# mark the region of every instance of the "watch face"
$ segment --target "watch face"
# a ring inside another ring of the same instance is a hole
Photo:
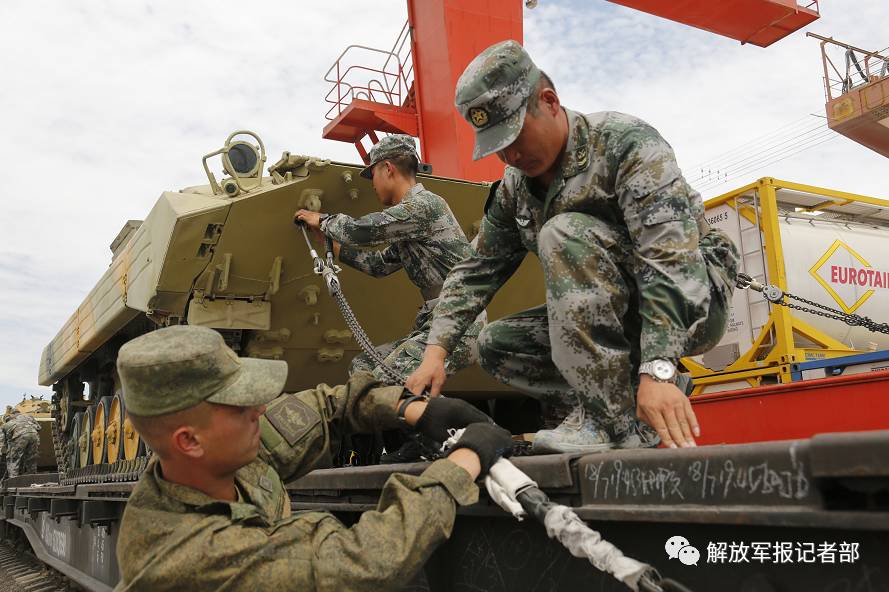
[[[675,371],[675,369],[669,361],[663,360],[654,360],[652,367],[653,373],[656,378],[660,380],[669,380],[673,378]]]

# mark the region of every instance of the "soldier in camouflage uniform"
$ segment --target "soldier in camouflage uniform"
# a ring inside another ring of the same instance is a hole
[[[36,461],[39,445],[39,437],[40,425],[34,418],[14,410],[11,417],[1,428],[6,449],[7,461],[7,477],[15,477],[21,474],[28,474],[36,472],[37,468]]]
[[[122,576],[117,591],[243,590],[326,590],[339,592],[400,589],[413,578],[437,545],[450,536],[457,506],[474,503],[479,493],[473,479],[486,473],[502,452],[511,448],[511,436],[470,405],[454,399],[419,400],[397,386],[382,386],[368,374],[356,374],[345,386],[321,386],[294,394],[281,394],[287,374],[286,362],[238,357],[211,328],[174,325],[139,337],[121,347],[117,362],[126,408],[135,426],[155,453],[128,500],[118,535],[117,556]],[[393,474],[384,487],[378,507],[348,529],[328,512],[293,513],[283,482],[330,464],[337,430],[369,431],[392,427],[402,422],[439,441],[447,437],[447,427],[469,426],[449,458],[435,461],[419,476]]]
[[[395,134],[385,137],[370,150],[370,164],[361,172],[361,176],[371,180],[379,200],[387,209],[355,219],[345,214],[325,215],[307,210],[299,210],[295,217],[332,238],[340,261],[362,272],[375,277],[384,277],[402,269],[420,292],[424,302],[416,316],[412,330],[406,337],[376,347],[387,364],[406,379],[420,364],[431,324],[432,312],[445,278],[454,265],[471,253],[469,242],[448,205],[441,197],[425,189],[416,179],[419,159],[412,136]],[[477,359],[476,338],[484,322],[484,310],[473,321],[455,345],[445,367],[449,375],[474,363]],[[373,372],[379,381],[387,378],[368,355],[361,353],[353,359],[349,374],[359,371]],[[382,250],[366,248],[385,244]]]
[[[509,40],[490,47],[472,61],[457,83],[456,106],[476,131],[475,159],[496,153],[507,166],[501,183],[489,198],[476,243],[476,253],[456,266],[446,280],[436,309],[423,364],[406,384],[415,393],[430,384],[434,393],[445,379],[439,366],[470,321],[519,266],[528,251],[539,256],[546,284],[546,304],[488,324],[479,337],[480,365],[502,381],[547,402],[572,406],[572,411],[556,429],[538,431],[533,448],[540,452],[590,452],[613,447],[656,446],[658,435],[666,446],[692,446],[700,430],[688,399],[675,385],[677,359],[713,348],[725,331],[738,260],[738,251],[728,237],[705,222],[701,197],[684,180],[669,145],[653,127],[634,117],[617,112],[581,113],[563,108],[553,86],[518,43]]]
[[[4,477],[6,473],[7,449],[5,436],[2,427],[7,421],[7,417],[4,415],[0,421],[0,463],[2,463],[2,473]]]

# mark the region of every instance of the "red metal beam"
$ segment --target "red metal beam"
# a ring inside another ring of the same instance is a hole
[[[323,139],[328,139],[353,143],[365,137],[370,129],[389,133],[399,133],[417,136],[419,129],[417,113],[410,108],[359,99],[355,99],[333,120],[324,128],[322,135]]]
[[[800,6],[795,0],[609,0],[615,3],[738,40],[743,43],[766,47],[818,19],[819,15],[817,0],[804,0]]]

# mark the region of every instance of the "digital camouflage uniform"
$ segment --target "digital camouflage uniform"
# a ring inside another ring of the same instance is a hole
[[[500,185],[488,200],[473,255],[455,266],[445,283],[435,311],[429,341],[451,350],[475,315],[482,310],[530,251],[539,257],[546,285],[546,304],[488,324],[479,336],[480,365],[498,379],[540,399],[570,405],[579,398],[585,409],[619,434],[634,417],[639,362],[698,354],[714,346],[725,331],[739,253],[723,232],[710,228],[704,218],[701,198],[682,177],[671,148],[655,129],[639,119],[613,111],[583,115],[566,109],[569,135],[560,170],[546,193],[535,193],[532,182],[518,169],[507,167]],[[516,108],[516,95],[528,95],[537,85],[540,73],[514,41],[487,49],[467,69],[458,83],[457,103],[466,118],[477,127],[476,158],[507,147],[522,126],[525,106],[520,107],[521,118],[503,116]],[[507,93],[492,94],[486,86],[498,81],[485,75],[493,62],[505,56],[513,58],[512,68],[527,68]],[[514,134],[503,139],[503,125]]]
[[[451,534],[457,505],[476,502],[479,491],[467,472],[446,459],[433,463],[419,476],[393,474],[384,487],[376,511],[365,512],[358,523],[348,529],[330,513],[309,511],[292,514],[288,496],[282,483],[320,467],[331,466],[331,442],[338,442],[337,432],[379,430],[396,426],[395,405],[404,390],[400,387],[382,386],[368,374],[358,374],[340,387],[321,386],[294,394],[283,394],[268,403],[267,413],[260,419],[261,446],[259,457],[235,474],[239,500],[230,502],[214,499],[197,490],[165,480],[158,460],[152,460],[129,498],[123,517],[116,550],[122,578],[116,589],[128,591],[235,590],[323,590],[341,592],[356,590],[397,590],[409,582],[428,559],[433,549]],[[134,384],[154,385],[171,396],[160,396],[159,407],[164,408],[163,398],[193,399],[195,374],[206,373],[207,366],[270,362],[237,357],[227,348],[226,355],[200,359],[178,374],[158,366],[135,377],[119,364],[128,410],[139,401]],[[236,377],[237,369],[227,378],[204,386],[237,385],[252,393],[264,387]],[[268,385],[275,380],[259,376]],[[172,327],[208,331],[196,327]],[[222,394],[231,401],[232,392]],[[142,412],[151,410],[143,403]]]
[[[403,338],[378,346],[377,350],[387,363],[406,379],[421,363],[431,323],[432,310],[445,278],[452,267],[471,253],[470,244],[445,200],[424,188],[422,184],[415,184],[398,204],[356,219],[344,214],[329,215],[321,224],[322,232],[341,244],[340,261],[362,272],[375,277],[387,276],[403,268],[411,282],[418,287],[425,302],[417,314],[411,332]],[[449,357],[446,371],[451,374],[474,363],[477,358],[476,339],[486,317],[483,310],[470,324],[465,332],[455,344],[453,355]],[[385,138],[371,150],[369,170],[377,163],[388,158],[405,154],[416,155],[412,137],[393,135]],[[350,372],[371,371],[380,381],[386,378],[370,357],[363,353],[353,359]],[[387,245],[380,250],[366,248],[380,245]]]
[[[38,421],[32,417],[19,412],[2,426],[3,438],[6,446],[7,462],[7,477],[15,477],[22,474],[28,474],[36,472],[37,468],[36,462],[39,446],[39,436],[40,426]]]

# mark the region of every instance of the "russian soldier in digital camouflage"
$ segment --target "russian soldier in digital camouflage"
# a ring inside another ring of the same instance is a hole
[[[361,176],[371,180],[378,199],[385,209],[356,219],[344,214],[327,215],[303,209],[296,212],[295,218],[334,240],[334,250],[340,261],[368,275],[382,277],[403,269],[410,280],[419,290],[424,302],[417,314],[410,332],[403,338],[375,347],[378,353],[404,380],[420,365],[431,325],[432,312],[445,278],[453,266],[471,253],[470,244],[445,199],[425,189],[416,179],[419,161],[413,137],[395,134],[381,139],[369,152],[369,165],[362,170]],[[477,361],[476,339],[486,319],[483,309],[455,343],[444,367],[449,376]],[[396,452],[382,456],[381,462],[410,462],[418,459],[420,451],[415,441],[408,440]],[[378,380],[387,380],[386,376],[367,354],[361,353],[352,360],[350,374],[360,371],[372,372]]]
[[[202,327],[176,326],[158,330],[136,338],[120,348],[117,364],[128,414],[155,454],[130,496],[122,520],[116,550],[122,577],[116,589],[128,591],[235,590],[375,591],[399,589],[412,580],[436,546],[450,536],[457,506],[475,503],[479,491],[473,481],[512,448],[511,436],[474,407],[456,399],[420,400],[400,387],[381,385],[371,374],[357,373],[345,386],[321,386],[293,394],[281,394],[287,375],[286,362],[237,357],[216,331]],[[400,423],[408,424],[435,441],[444,441],[448,428],[468,427],[447,458],[434,462],[419,476],[393,474],[384,487],[376,510],[368,512],[350,529],[326,512],[293,513],[283,482],[329,464],[339,431],[372,431],[394,427]]]
[[[539,257],[545,280],[546,304],[488,324],[478,337],[480,365],[501,381],[553,405],[572,409],[556,429],[538,431],[532,448],[537,452],[592,452],[617,447],[669,446],[694,446],[701,429],[686,395],[676,386],[678,358],[710,350],[725,332],[739,255],[731,239],[704,221],[702,200],[682,176],[671,148],[655,129],[639,119],[618,112],[580,113],[563,107],[553,84],[518,43],[507,41],[490,46],[471,62],[457,82],[456,107],[475,130],[474,159],[494,154],[507,165],[501,182],[490,195],[472,256],[455,266],[446,280],[436,308],[423,363],[405,384],[415,393],[429,387],[435,396],[446,378],[441,366],[464,330],[531,251]]]

